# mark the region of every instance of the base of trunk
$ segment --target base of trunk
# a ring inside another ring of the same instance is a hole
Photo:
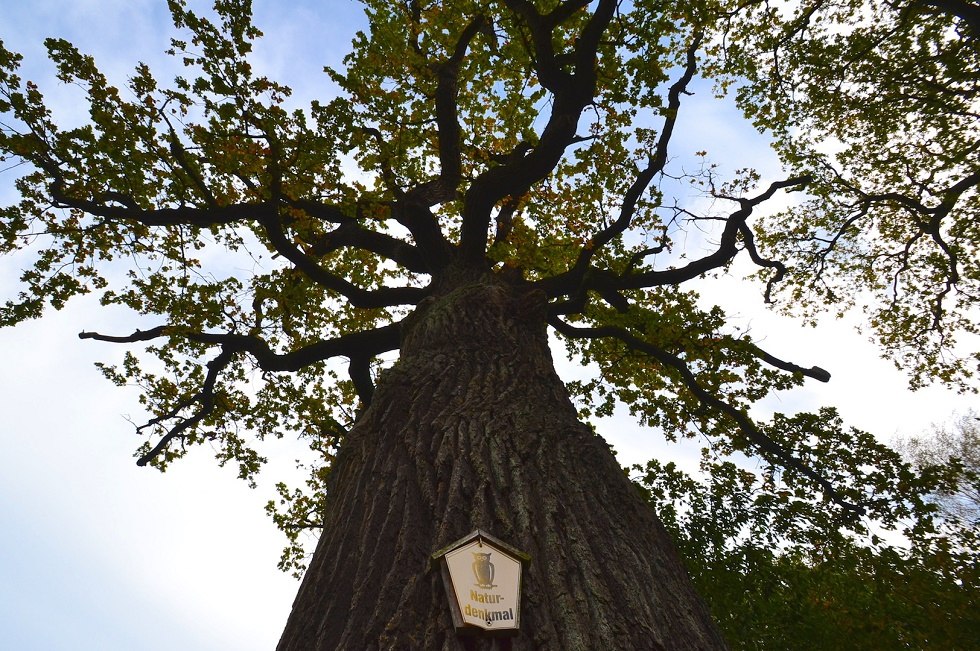
[[[380,379],[372,403],[349,434],[334,468],[324,530],[278,648],[282,651],[350,649],[552,649],[556,651],[607,649],[722,649],[726,647],[689,580],[669,538],[600,437],[580,421],[554,368],[547,342],[543,297],[489,282],[460,288],[419,308],[405,334],[401,360]],[[483,529],[532,556],[524,577],[521,631],[517,637],[497,640],[456,636],[438,567],[431,565],[430,554],[476,529]]]

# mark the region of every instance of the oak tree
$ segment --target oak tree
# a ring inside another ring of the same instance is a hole
[[[323,527],[279,649],[490,648],[492,641],[457,639],[430,553],[479,526],[530,554],[521,634],[509,643],[515,648],[724,648],[724,643],[686,574],[666,530],[585,418],[624,403],[639,420],[672,438],[698,435],[743,453],[762,455],[830,502],[841,519],[887,511],[871,483],[819,472],[820,437],[790,437],[780,419],[758,424],[749,408],[772,391],[830,378],[819,366],[779,358],[730,323],[723,309],[700,302],[691,285],[746,260],[756,266],[764,298],[805,316],[860,305],[883,348],[921,384],[934,378],[968,387],[978,357],[957,347],[956,334],[972,334],[978,286],[977,6],[967,2],[810,1],[793,5],[642,0],[365,1],[367,20],[342,68],[325,70],[341,92],[297,107],[287,86],[256,73],[249,59],[258,31],[247,0],[216,0],[212,12],[169,0],[175,26],[183,32],[169,50],[186,71],[167,84],[141,63],[124,84],[114,85],[88,56],[63,39],[45,42],[60,80],[83,88],[88,122],[60,129],[37,85],[18,76],[19,55],[0,47],[0,153],[28,170],[15,180],[20,200],[2,210],[0,250],[33,254],[19,293],[0,308],[0,324],[20,324],[85,293],[143,316],[147,325],[133,332],[81,333],[82,338],[131,345],[123,364],[101,368],[115,383],[138,383],[148,412],[138,463],[163,468],[204,443],[249,480],[263,464],[255,440],[297,435],[320,455],[306,494],[280,488],[289,508],[275,515],[284,528]],[[735,96],[746,116],[771,136],[785,176],[766,180],[747,168],[727,178],[707,157],[693,171],[674,163],[674,130],[699,75]],[[555,373],[550,337],[599,374],[566,386]],[[688,183],[707,201],[690,201]]]

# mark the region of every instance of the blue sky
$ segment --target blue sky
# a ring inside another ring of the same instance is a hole
[[[157,650],[262,650],[275,647],[298,583],[274,568],[283,541],[261,507],[272,495],[271,483],[289,470],[295,451],[283,444],[260,486],[254,491],[204,455],[192,455],[164,474],[136,467],[132,454],[138,442],[125,415],[136,412],[136,393],[106,383],[91,364],[120,358],[122,348],[76,339],[79,330],[126,331],[127,316],[81,300],[36,322],[0,332],[0,590],[0,648],[20,651]],[[971,406],[970,401],[937,388],[909,395],[902,379],[848,323],[827,319],[814,331],[763,311],[760,293],[732,276],[702,288],[706,299],[728,305],[773,354],[828,368],[835,377],[829,385],[808,384],[803,390],[770,398],[765,406],[788,411],[837,404],[848,423],[888,436],[914,433]],[[25,53],[25,76],[42,82],[49,73],[40,44],[45,36],[64,36],[95,56],[105,71],[118,80],[140,59],[154,65],[167,45],[169,26],[164,0],[37,0],[4,7],[0,36],[8,48]],[[291,83],[299,99],[314,97],[330,88],[321,67],[339,64],[360,13],[354,1],[285,4],[259,0],[255,4],[258,24],[267,35],[255,51],[263,73]],[[703,103],[683,116],[681,147],[692,152],[705,147],[724,162],[726,154],[758,151],[760,140],[725,104]],[[603,423],[602,430],[627,462],[640,462],[662,451],[655,438],[622,416]],[[19,259],[0,259],[0,293],[5,299],[15,287]],[[47,80],[48,97],[71,119],[71,91]],[[0,199],[9,200],[11,174],[0,175]],[[575,368],[559,360],[561,373],[569,375]],[[732,168],[754,163],[743,159],[731,161]]]

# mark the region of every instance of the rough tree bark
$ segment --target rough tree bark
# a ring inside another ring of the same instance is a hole
[[[695,592],[664,529],[626,477],[603,440],[580,422],[554,367],[548,346],[543,296],[497,280],[485,279],[448,290],[419,306],[405,330],[400,360],[380,378],[373,400],[352,429],[335,466],[323,533],[295,602],[278,649],[284,651],[350,649],[549,649],[557,651],[639,649],[724,649],[725,644]],[[430,553],[480,527],[532,556],[525,576],[520,635],[506,642],[456,637],[439,571],[430,565]]]

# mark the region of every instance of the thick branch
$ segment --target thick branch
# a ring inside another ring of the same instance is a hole
[[[430,266],[418,248],[398,238],[362,227],[355,220],[349,219],[332,231],[310,241],[312,254],[319,257],[348,246],[371,252],[389,259],[409,271],[422,274],[431,272]]]
[[[95,201],[67,196],[58,180],[52,184],[52,201],[55,208],[74,208],[91,215],[117,221],[127,221],[147,226],[178,226],[182,225],[202,227],[221,226],[253,220],[260,214],[273,209],[270,203],[249,204],[236,204],[203,208],[184,206],[173,208],[159,208],[148,210],[130,206],[115,206]],[[124,204],[129,198],[122,195],[110,194],[107,198]]]
[[[437,66],[438,80],[435,99],[436,121],[439,136],[438,145],[441,170],[439,181],[442,191],[450,198],[454,197],[461,178],[461,145],[462,131],[459,123],[457,102],[458,90],[458,74],[470,43],[487,21],[483,16],[478,16],[469,23],[460,36],[450,58]]]
[[[587,0],[580,0],[562,3],[547,16],[541,15],[530,0],[506,0],[506,5],[522,19],[530,31],[534,52],[534,65],[538,80],[544,88],[556,94],[571,82],[571,76],[562,69],[553,47],[552,33],[555,28],[587,5]]]
[[[260,222],[264,228],[267,236],[275,249],[308,277],[324,287],[337,292],[347,298],[353,306],[366,308],[399,305],[414,305],[426,295],[426,290],[414,287],[383,288],[376,290],[365,290],[320,266],[315,260],[304,253],[286,236],[281,219],[276,211],[263,216]]]
[[[679,109],[681,95],[687,93],[687,88],[697,70],[696,54],[703,39],[703,32],[697,32],[687,50],[685,70],[681,77],[671,85],[668,94],[668,104],[665,112],[666,118],[654,151],[648,158],[647,165],[638,175],[624,196],[618,218],[606,228],[596,234],[582,249],[570,273],[568,283],[580,282],[589,268],[590,263],[597,252],[610,242],[624,233],[631,226],[638,202],[656,175],[662,172],[667,162],[668,146],[674,130]]]
[[[311,365],[335,357],[372,357],[399,348],[399,324],[395,323],[370,330],[351,333],[314,343],[290,352],[281,354],[273,351],[264,340],[255,336],[227,333],[188,332],[175,326],[160,326],[147,330],[137,330],[130,335],[114,336],[91,332],[80,332],[78,338],[115,343],[136,343],[164,337],[175,336],[199,343],[221,346],[223,350],[249,354],[263,371],[274,372],[294,372]]]
[[[438,177],[416,186],[405,194],[405,201],[428,208],[439,203],[454,200],[461,180],[462,166],[462,153],[461,149],[462,133],[458,116],[458,74],[470,43],[486,24],[486,19],[481,15],[473,19],[464,29],[448,59],[432,66],[438,79],[434,99],[436,124],[438,136],[438,155],[440,163],[440,172]]]
[[[740,228],[743,244],[753,262],[760,267],[774,269],[775,273],[768,279],[764,296],[765,303],[772,303],[772,292],[776,284],[780,282],[785,276],[787,270],[785,265],[781,261],[772,259],[763,258],[758,252],[755,242],[753,233],[746,223],[743,223]]]
[[[179,419],[152,449],[137,461],[137,465],[144,466],[167,449],[171,442],[212,414],[215,408],[214,389],[220,373],[241,353],[249,354],[264,372],[294,372],[311,365],[334,357],[343,356],[350,358],[350,376],[363,403],[368,404],[374,391],[370,376],[370,360],[382,353],[397,349],[400,344],[400,326],[396,323],[371,330],[348,334],[313,344],[285,354],[278,354],[271,350],[266,342],[257,337],[230,333],[212,333],[186,332],[174,327],[160,326],[147,330],[137,330],[128,336],[113,336],[81,331],[78,338],[117,343],[134,343],[170,336],[182,337],[195,342],[220,346],[220,354],[207,364],[208,372],[200,391],[180,401],[169,411],[150,420],[138,429],[161,424],[170,419]],[[180,419],[180,412],[196,404],[199,408],[189,417]]]
[[[584,272],[574,270],[539,281],[534,284],[553,298],[561,296],[578,296],[589,290],[600,292],[619,291],[666,285],[676,285],[699,277],[712,270],[720,268],[729,263],[739,252],[738,239],[755,207],[769,199],[780,189],[802,186],[812,181],[810,176],[801,176],[773,182],[768,189],[755,197],[738,199],[742,207],[727,218],[717,249],[712,253],[678,268],[655,270],[639,273],[626,272],[621,274],[606,270],[589,269]],[[763,266],[771,266],[766,260]]]
[[[754,344],[750,343],[749,346],[753,355],[771,366],[793,373],[798,373],[824,383],[829,382],[831,376],[829,372],[819,367],[815,366],[809,368],[805,368],[793,363],[777,358]]]
[[[165,115],[161,111],[161,114],[168,127],[169,135],[169,147],[171,154],[181,169],[191,180],[195,188],[201,193],[209,207],[216,207],[218,203],[207,184],[201,176],[198,170],[190,163],[187,152],[177,135],[172,125]]]
[[[452,246],[446,238],[435,215],[429,209],[432,204],[425,202],[415,202],[411,196],[407,196],[404,200],[397,202],[393,207],[393,215],[397,221],[409,229],[414,239],[430,264],[433,272],[445,267],[451,259],[451,252]]]
[[[137,460],[137,466],[144,466],[166,450],[172,441],[213,413],[215,406],[214,388],[220,373],[230,364],[234,357],[234,352],[226,350],[222,350],[217,357],[207,364],[208,372],[205,380],[199,393],[186,400],[182,401],[172,410],[166,414],[152,420],[142,427],[156,425],[165,420],[177,417],[180,411],[196,403],[200,406],[190,418],[182,419],[168,431],[152,449]]]
[[[508,0],[507,5],[524,19],[531,31],[534,41],[537,72],[542,85],[553,93],[552,113],[536,146],[525,156],[513,158],[506,164],[488,169],[473,181],[465,195],[460,246],[464,258],[472,263],[482,260],[486,250],[492,208],[506,196],[521,196],[534,184],[549,175],[559,162],[566,148],[575,141],[578,122],[584,108],[592,101],[596,86],[597,51],[600,37],[614,15],[616,0],[601,0],[576,43],[574,52],[575,75],[562,71],[551,44],[551,35],[555,25],[525,0]],[[567,3],[569,12],[588,3]]]
[[[754,197],[739,199],[740,209],[728,217],[717,250],[713,253],[676,269],[653,271],[637,274],[625,275],[618,279],[618,284],[621,289],[633,289],[666,284],[677,284],[696,278],[709,271],[722,267],[734,258],[738,251],[737,243],[738,237],[755,207],[768,200],[780,189],[798,187],[810,183],[812,179],[808,176],[801,176],[774,182],[762,193]]]
[[[461,150],[462,132],[458,117],[458,78],[459,70],[471,42],[486,24],[484,16],[478,16],[469,23],[460,36],[449,59],[434,66],[437,77],[437,86],[435,96],[435,118],[438,135],[438,154],[440,162],[440,172],[438,177],[418,185],[404,193],[396,192],[397,200],[393,210],[394,218],[411,231],[416,242],[430,262],[426,271],[433,272],[444,267],[450,260],[450,245],[429,208],[440,203],[456,200],[462,172],[462,154]],[[388,171],[389,185],[394,185],[393,177]]]
[[[374,386],[370,370],[370,364],[372,357],[365,355],[359,356],[351,357],[348,369],[348,373],[361,401],[362,405],[366,407],[370,404],[374,393]]]
[[[928,7],[932,7],[942,13],[958,17],[964,22],[975,37],[980,37],[980,6],[963,0],[915,0],[912,4],[913,6]]]
[[[147,210],[135,206],[127,196],[112,192],[103,194],[101,202],[66,196],[59,183],[55,182],[52,191],[54,207],[79,209],[89,214],[111,220],[136,223],[150,227],[194,226],[203,228],[266,220],[281,224],[277,217],[272,218],[276,211],[274,202],[229,205],[225,206],[162,208]],[[336,207],[310,200],[285,200],[288,205],[303,210],[312,217],[340,225],[334,231],[325,235],[313,244],[315,253],[321,255],[345,246],[357,248],[385,257],[415,273],[431,273],[430,266],[416,247],[397,238],[362,227]],[[282,250],[278,246],[289,241],[283,238],[276,238],[275,246],[278,252],[304,271],[311,270],[317,264],[311,259],[305,260],[302,267],[293,258],[303,254],[291,244]],[[332,279],[322,284],[344,293],[354,287]],[[105,201],[114,201],[125,205],[106,205]],[[314,271],[318,278],[328,278]]]
[[[687,389],[705,405],[731,418],[738,426],[740,431],[760,450],[807,477],[819,485],[828,497],[850,511],[862,512],[863,509],[844,500],[829,481],[807,466],[781,445],[760,431],[753,421],[742,411],[714,395],[702,387],[694,374],[683,360],[651,344],[636,337],[622,328],[611,326],[588,328],[575,327],[557,318],[552,318],[548,321],[556,330],[567,337],[595,339],[600,338],[612,338],[621,342],[631,350],[644,353],[665,366],[674,369],[680,376]]]
[[[980,186],[980,169],[965,176],[955,183],[942,190],[932,190],[923,186],[923,191],[939,198],[939,203],[929,207],[920,199],[898,192],[867,193],[849,183],[838,174],[837,181],[847,190],[859,197],[852,207],[855,212],[838,229],[834,235],[816,255],[819,259],[817,274],[822,274],[826,260],[849,228],[870,214],[873,207],[884,204],[903,209],[910,215],[917,230],[905,241],[904,250],[893,255],[903,259],[903,263],[896,273],[894,280],[896,286],[901,275],[908,270],[908,260],[912,246],[924,236],[928,236],[940,250],[947,261],[942,289],[937,292],[932,308],[934,329],[939,330],[945,310],[944,303],[946,297],[960,280],[960,261],[956,248],[947,242],[942,229],[944,221],[951,215],[964,194]]]
[[[153,340],[168,335],[168,326],[158,326],[146,331],[138,329],[129,335],[120,336],[104,335],[99,333],[83,331],[78,334],[79,339],[94,339],[92,340],[114,343],[134,343]]]

